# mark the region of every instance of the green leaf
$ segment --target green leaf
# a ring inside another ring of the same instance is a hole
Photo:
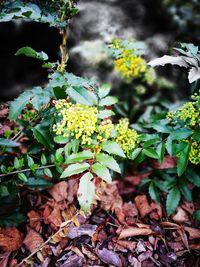
[[[158,159],[159,157],[156,151],[152,148],[146,148],[142,150],[144,155],[145,155],[151,158]]]
[[[192,139],[198,142],[200,142],[200,128],[197,129],[193,132]]]
[[[66,90],[66,92],[72,99],[78,103],[79,103],[90,106],[96,105],[98,101],[96,95],[92,92],[89,91],[83,87],[68,87]]]
[[[77,196],[78,194],[78,201],[81,207],[84,212],[88,212],[88,209],[89,211],[91,205],[94,200],[95,196],[95,186],[93,182],[91,181],[93,177],[91,173],[89,172],[88,172],[82,176],[80,180],[78,191]]]
[[[192,193],[191,189],[188,188],[190,187],[188,187],[186,179],[183,177],[179,177],[179,188],[181,192],[183,197],[188,201],[191,202],[192,200]]]
[[[20,55],[24,55],[28,57],[34,58],[39,60],[44,61],[48,60],[48,55],[46,53],[42,52],[37,52],[33,49],[30,47],[23,47],[19,49],[15,54],[16,56]]]
[[[21,112],[27,104],[32,96],[32,92],[30,90],[28,91],[23,92],[25,93],[20,94],[20,96],[13,101],[11,102],[9,110],[9,119],[12,120],[16,120],[21,113]]]
[[[145,142],[143,147],[146,148],[147,148],[154,144],[161,139],[159,138],[155,138],[151,139]]]
[[[118,102],[118,99],[116,97],[110,96],[108,96],[100,100],[99,105],[100,106],[109,106],[113,105]]]
[[[87,170],[88,168],[89,170],[90,165],[87,163],[76,163],[78,164],[74,164],[70,165],[65,169],[60,177],[60,178],[64,178],[75,175],[76,174],[82,173],[83,172]]]
[[[189,143],[187,143],[185,147],[181,152],[178,160],[177,167],[177,172],[178,176],[181,176],[184,172],[186,169],[188,163],[188,159],[191,147],[191,144]]]
[[[42,125],[42,124],[38,124],[40,125],[37,125],[33,128],[31,129],[34,135],[34,136],[38,142],[42,144],[50,150],[52,150],[54,147],[53,141],[51,135],[49,131],[49,127],[45,126]]]
[[[92,170],[97,176],[101,178],[108,183],[111,183],[112,182],[112,178],[108,169],[103,165],[99,163],[96,163],[92,165]]]
[[[185,175],[189,181],[193,184],[198,187],[200,187],[200,175],[199,175],[192,169],[187,169],[185,173]]]
[[[70,140],[68,138],[61,136],[58,136],[54,137],[54,142],[58,144],[65,144]]]
[[[105,141],[103,142],[102,143],[102,149],[108,153],[111,154],[119,156],[124,158],[126,157],[122,149],[116,142],[112,141]]]
[[[113,157],[103,153],[100,153],[96,155],[96,160],[102,164],[103,165],[116,172],[121,173],[120,167],[119,166],[117,162]]]
[[[52,185],[53,187],[53,183],[50,182],[45,179],[40,178],[36,178],[30,177],[25,185],[29,188],[33,190],[43,190],[51,187]]]
[[[186,128],[186,127],[184,128],[176,129],[171,132],[170,135],[171,139],[174,140],[186,139],[187,138],[192,134],[192,130],[190,128]]]
[[[77,195],[78,195],[78,200],[81,207],[84,212],[88,212],[89,209],[94,200],[95,196],[95,186],[93,182],[91,180],[93,179],[93,175],[89,172],[88,172],[82,176],[80,180],[79,187]]]
[[[42,153],[41,157],[41,161],[42,165],[46,165],[47,163],[47,159],[44,153],[43,155]]]
[[[157,187],[156,187],[154,182],[151,182],[149,185],[149,194],[152,199],[156,202],[159,203],[160,201],[159,195]]]
[[[180,190],[179,192],[178,188],[175,187],[173,188],[169,191],[168,197],[167,195],[166,206],[167,212],[169,216],[173,214],[178,206],[179,205],[180,197]]]
[[[27,156],[27,160],[29,168],[30,168],[34,165],[34,161],[33,160],[28,154]]]
[[[170,156],[174,155],[173,154],[173,142],[170,136],[168,136],[166,143],[166,149]]]
[[[0,146],[13,147],[18,147],[20,144],[14,141],[12,141],[8,139],[0,138]]]
[[[16,156],[14,159],[14,168],[18,170],[18,168],[19,170],[21,166],[20,162]]]
[[[131,160],[135,160],[140,153],[142,149],[143,148],[138,148],[134,149],[131,155]]]
[[[49,168],[45,168],[44,170],[44,174],[49,177],[52,178],[53,176],[51,170]]]
[[[152,125],[152,128],[156,130],[157,132],[162,133],[170,133],[171,129],[167,126],[167,121],[165,120],[159,120],[158,122],[154,122]]]
[[[98,95],[100,99],[106,97],[109,93],[111,89],[111,84],[104,84],[99,88],[98,93]]]
[[[67,164],[75,162],[79,162],[90,159],[94,157],[94,153],[93,153],[89,150],[85,150],[83,151],[78,153],[72,154],[69,156],[67,158],[65,162]]]
[[[18,211],[13,212],[11,215],[4,216],[0,218],[0,226],[5,227],[12,227],[17,226],[26,221],[26,217],[21,213]]]
[[[21,181],[26,182],[28,181],[28,179],[24,173],[18,173],[18,177]]]
[[[157,148],[156,151],[159,157],[159,163],[162,163],[163,161],[165,150],[165,144],[164,143],[160,143]]]
[[[80,141],[76,139],[72,141],[71,144],[71,148],[73,152],[73,153],[77,153],[79,149],[79,147]]]
[[[98,118],[103,119],[110,117],[116,114],[111,110],[102,110],[104,111],[99,111],[98,116]]]
[[[193,214],[193,217],[198,220],[200,220],[200,210],[196,210]]]

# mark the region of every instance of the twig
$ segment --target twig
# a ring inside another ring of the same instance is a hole
[[[16,174],[25,172],[29,171],[33,171],[29,168],[21,170],[11,172],[6,174],[0,174],[0,178],[3,177],[4,177]],[[55,164],[51,164],[51,165],[42,166],[35,169],[35,170],[39,170],[42,169],[55,167]]]
[[[74,218],[80,213],[78,211],[72,218],[72,219],[62,223],[60,226],[59,230],[51,236],[41,245],[34,251],[28,256],[21,261],[17,266],[17,267],[22,266],[23,262],[24,263],[30,258],[43,248],[43,247],[49,243],[51,239],[62,231],[64,227],[66,227],[69,223],[73,222]]]

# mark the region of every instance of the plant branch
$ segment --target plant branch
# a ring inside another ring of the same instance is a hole
[[[4,177],[16,174],[25,172],[29,171],[33,171],[29,168],[21,170],[11,172],[6,174],[0,174],[0,178],[3,177]],[[55,164],[49,164],[51,165],[41,166],[39,167],[34,170],[38,170],[42,169],[55,167]]]

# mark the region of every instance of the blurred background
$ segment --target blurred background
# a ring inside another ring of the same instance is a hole
[[[147,61],[153,58],[169,53],[169,48],[174,46],[178,41],[185,42],[192,42],[197,46],[200,39],[200,0],[192,0],[188,1],[180,0],[86,0],[80,0],[79,5],[80,12],[71,22],[69,34],[68,48],[69,48],[70,59],[67,70],[81,76],[90,78],[94,77],[100,83],[108,82],[117,85],[121,82],[114,71],[112,65],[107,58],[107,54],[105,50],[105,44],[109,43],[113,38],[127,39],[132,38],[138,41],[143,41],[147,45],[145,57]],[[48,72],[41,68],[41,64],[36,60],[24,57],[17,57],[14,55],[17,50],[24,46],[29,46],[38,51],[43,51],[48,54],[51,62],[56,62],[59,57],[59,45],[61,41],[59,31],[44,24],[25,22],[20,21],[0,24],[0,100],[3,101],[11,100],[19,95],[19,93],[34,86],[43,85],[47,82]],[[182,94],[187,94],[184,90],[186,86],[189,86],[186,76],[180,76],[180,70],[168,67],[167,71],[159,67],[159,75],[165,75],[165,85],[172,89],[174,84],[179,84],[183,89]]]

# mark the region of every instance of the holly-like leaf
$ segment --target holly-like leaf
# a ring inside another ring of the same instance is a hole
[[[178,176],[181,176],[184,172],[186,169],[188,162],[189,155],[191,147],[191,144],[189,143],[187,143],[184,148],[180,153],[180,154],[177,165],[177,172]]]
[[[77,195],[78,195],[78,200],[81,207],[84,212],[88,212],[88,209],[89,211],[91,205],[94,200],[95,196],[95,186],[93,182],[91,180],[93,179],[93,175],[89,172],[88,172],[82,176],[80,180],[79,187]]]
[[[153,67],[158,66],[163,66],[167,64],[178,65],[178,66],[187,68],[188,66],[187,62],[185,61],[183,57],[178,57],[165,55],[165,56],[160,57],[150,61],[148,64],[149,65]]]
[[[193,184],[198,187],[200,187],[200,175],[199,175],[192,169],[187,169],[185,173],[186,178]]]
[[[102,164],[103,165],[116,172],[121,173],[120,167],[119,166],[117,162],[113,157],[108,155],[104,153],[100,153],[96,155],[96,160]]]
[[[89,169],[90,165],[87,163],[76,163],[78,164],[74,164],[70,165],[65,169],[60,177],[61,179],[64,178],[69,177],[73,175],[81,173]]]
[[[98,95],[100,99],[106,97],[109,93],[111,89],[111,85],[109,84],[103,84],[99,89],[98,91]]]
[[[66,93],[75,101],[82,104],[90,106],[96,105],[98,101],[96,95],[92,92],[91,92],[83,87],[79,86],[73,87],[71,86],[66,89]]]
[[[142,150],[144,155],[145,155],[151,158],[158,159],[159,157],[156,151],[152,148],[146,148]]]
[[[110,106],[115,104],[119,101],[118,100],[116,97],[110,96],[108,96],[100,100],[99,105],[100,106]]]
[[[112,141],[104,141],[102,144],[102,149],[108,153],[111,154],[119,156],[124,158],[126,157],[122,149],[116,142]]]
[[[24,55],[28,57],[34,58],[39,60],[44,61],[48,60],[48,55],[46,53],[42,52],[38,52],[33,49],[30,47],[23,47],[19,49],[15,54],[16,56],[20,55]]]
[[[98,118],[103,119],[113,116],[115,113],[111,110],[101,110],[103,111],[99,111],[98,116]]]
[[[44,125],[41,124],[37,125],[33,128],[31,129],[33,133],[35,138],[36,138],[38,142],[42,144],[50,150],[52,150],[54,147],[53,141],[51,135],[49,131],[49,127],[48,127]]]
[[[175,187],[173,188],[169,191],[168,197],[167,195],[166,206],[167,212],[169,216],[173,214],[178,206],[180,199],[180,190],[179,192],[178,188]]]
[[[109,168],[107,168],[103,165],[99,163],[96,163],[92,165],[92,171],[99,177],[108,183],[111,183],[112,182],[112,178],[108,169]]]
[[[68,156],[66,159],[65,163],[67,164],[77,162],[79,162],[90,159],[94,157],[94,155],[90,150],[86,150],[78,153],[74,153]]]
[[[33,190],[43,190],[49,188],[53,186],[53,183],[50,182],[45,179],[39,178],[35,178],[32,177],[28,178],[28,180],[25,185],[29,188]]]
[[[160,201],[159,195],[157,187],[156,187],[154,182],[152,181],[149,185],[149,194],[152,199],[156,202],[159,203]]]

